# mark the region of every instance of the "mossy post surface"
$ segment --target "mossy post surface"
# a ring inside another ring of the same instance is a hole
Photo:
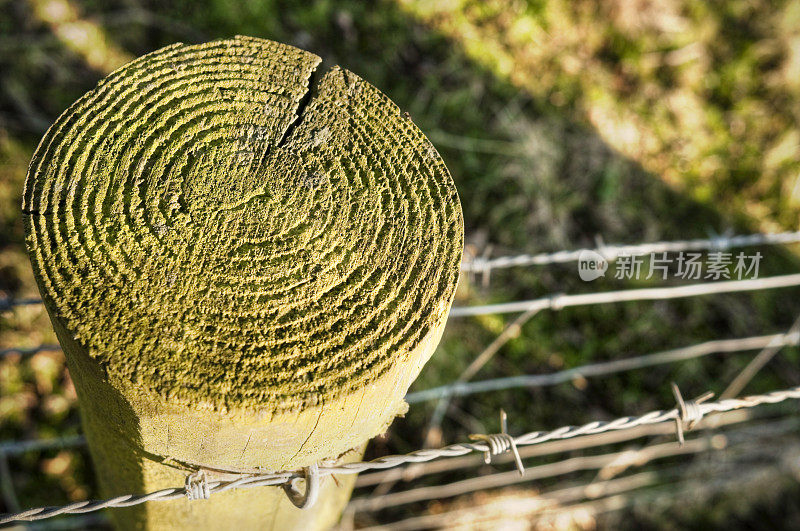
[[[139,493],[183,484],[187,472],[203,467],[211,478],[231,472],[298,469],[320,460],[359,460],[365,444],[404,410],[403,396],[439,341],[456,285],[463,242],[463,224],[456,189],[439,155],[417,127],[382,93],[353,74],[337,67],[315,75],[320,59],[311,53],[265,40],[239,37],[200,45],[173,45],[135,60],[107,77],[63,114],[45,135],[31,163],[23,201],[29,251],[39,286],[76,382],[85,429],[104,495]],[[209,500],[158,502],[110,512],[121,528],[318,528],[332,525],[349,497],[354,476],[325,477],[317,506],[304,512],[294,507],[279,487],[214,493]]]

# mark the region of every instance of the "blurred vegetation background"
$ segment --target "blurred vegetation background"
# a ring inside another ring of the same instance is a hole
[[[38,296],[24,248],[20,201],[27,165],[40,137],[56,117],[100,79],[130,59],[176,41],[191,43],[244,34],[285,42],[319,54],[327,65],[341,64],[383,90],[419,125],[441,152],[457,183],[464,211],[469,255],[535,252],[593,246],[598,234],[607,242],[628,243],[800,228],[800,1],[781,0],[606,0],[431,0],[359,1],[189,0],[0,0],[0,298]],[[782,332],[800,315],[800,288],[679,300],[574,308],[536,315],[475,378],[541,373],[715,339]],[[621,510],[572,512],[560,520],[514,522],[522,526],[595,527],[800,527],[800,469],[769,457],[800,454],[797,424],[760,453],[722,458],[737,461],[732,473],[684,467],[708,457],[681,457],[661,463],[662,489],[648,496],[632,493]],[[442,443],[463,440],[471,432],[495,432],[499,408],[508,410],[511,433],[639,413],[672,406],[668,382],[674,379],[688,396],[723,389],[752,357],[752,353],[710,356],[677,364],[533,390],[516,389],[455,400],[443,424]],[[11,352],[0,357],[0,441],[80,434],[75,394],[60,351],[27,355]],[[0,451],[2,510],[64,503],[97,495],[87,452],[80,447],[3,456]],[[589,284],[580,281],[574,264],[494,271],[489,282],[464,274],[455,301],[460,305],[528,299],[556,292],[572,293],[671,284],[678,281],[615,280],[612,275]],[[422,389],[453,381],[514,316],[497,315],[451,321],[440,347],[413,388]],[[401,518],[487,504],[512,495],[530,499],[565,482],[590,483],[595,473],[579,472],[455,500],[445,499],[356,516],[355,526],[388,523]],[[44,309],[30,305],[0,313],[0,350],[56,343]],[[418,404],[370,447],[369,456],[420,448],[434,404]],[[800,384],[800,351],[786,347],[746,389],[757,393]],[[798,272],[798,247],[762,248],[761,276]],[[394,485],[395,489],[451,481],[508,467],[486,467]],[[698,488],[685,495],[683,477],[691,477]],[[79,526],[104,528],[103,518],[83,521]]]

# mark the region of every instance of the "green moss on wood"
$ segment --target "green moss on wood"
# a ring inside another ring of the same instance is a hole
[[[320,58],[295,48],[263,40],[239,37],[197,46],[175,45],[142,57],[116,71],[64,113],[45,135],[30,166],[23,205],[29,250],[36,277],[76,383],[85,430],[105,496],[175,487],[191,469],[206,469],[210,479],[225,479],[227,473],[295,469],[326,459],[357,460],[367,440],[381,432],[404,407],[403,396],[438,343],[457,282],[463,238],[461,212],[453,182],[436,151],[409,119],[377,89],[338,67],[310,82]],[[293,507],[279,488],[221,495],[192,506],[181,500],[133,507],[114,513],[118,525],[130,529],[190,529],[218,527],[315,529],[332,525],[348,499],[353,478],[337,484],[327,477],[317,511],[303,512]]]
[[[439,156],[417,127],[382,93],[350,72],[334,67],[309,88],[309,79],[321,60],[312,54],[269,41],[241,37],[197,46],[175,45],[142,57],[113,73],[63,114],[45,136],[31,164],[24,198],[29,250],[42,291],[51,311],[112,380],[176,404],[203,405],[218,410],[246,408],[292,410],[342,397],[373,382],[444,320],[456,283],[462,243],[462,220],[454,184]]]

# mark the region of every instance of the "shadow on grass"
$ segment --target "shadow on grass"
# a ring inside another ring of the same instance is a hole
[[[76,3],[82,16],[101,25],[115,44],[136,56],[177,41],[194,42],[244,34],[288,43],[319,54],[328,65],[341,64],[380,88],[413,118],[439,149],[458,185],[470,243],[476,251],[495,243],[495,254],[542,251],[593,245],[596,234],[613,243],[705,237],[717,230],[750,231],[745,219],[726,219],[713,209],[675,193],[659,179],[609,148],[579,116],[523,93],[468,60],[452,42],[412,20],[391,3],[334,2],[260,2],[208,0],[198,2],[150,3],[146,10],[130,10],[126,1]],[[800,289],[649,303],[629,303],[600,307],[577,308],[536,316],[478,377],[553,371],[557,368],[685,345],[709,339],[762,334],[783,330],[800,312]],[[17,213],[25,165],[18,160],[31,154],[44,123],[49,123],[74,100],[93,87],[103,74],[91,70],[37,21],[26,4],[15,4],[11,18],[3,23],[3,41],[29,42],[0,59],[3,74],[0,110],[17,162],[0,167],[3,215],[0,220],[0,250],[8,261],[23,260],[23,238]],[[447,426],[447,440],[462,440],[469,431],[493,430],[498,408],[509,410],[512,431],[580,422],[602,415],[617,415],[667,407],[672,403],[667,384],[673,378],[690,394],[707,389],[720,391],[750,357],[746,355],[703,359],[585,384],[537,390],[511,390],[459,403],[461,422]],[[548,293],[614,289],[637,286],[607,278],[586,286],[571,265],[542,268],[515,269],[496,273],[487,292],[464,278],[458,301],[527,299]],[[454,322],[416,387],[423,388],[453,380],[502,327],[507,318],[493,316]],[[390,443],[376,443],[375,452],[417,449],[430,409],[420,405],[398,424]],[[797,349],[787,349],[748,390],[757,391],[799,383]],[[799,261],[784,249],[763,250],[761,276],[797,271]],[[20,272],[27,264],[3,270],[0,263],[0,290],[13,294],[32,289],[30,277]],[[7,331],[0,316],[0,338]]]

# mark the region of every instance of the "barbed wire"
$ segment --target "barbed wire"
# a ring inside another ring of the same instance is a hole
[[[566,426],[550,431],[533,431],[511,439],[514,446],[528,446],[550,441],[668,422],[680,423],[686,428],[706,415],[800,399],[800,386],[737,399],[727,399],[714,402],[696,403],[688,400],[683,415],[678,408],[652,411],[643,415],[622,417],[609,421],[595,421],[579,426]],[[298,478],[304,477],[317,482],[321,476],[359,473],[369,470],[383,470],[411,463],[420,463],[442,458],[459,456],[475,452],[491,452],[491,445],[479,441],[458,443],[435,449],[424,449],[401,455],[391,455],[368,461],[314,467],[316,473],[311,479],[306,472],[294,471],[244,476],[230,481],[207,481],[207,491],[211,494],[237,488],[286,485]],[[0,525],[16,521],[40,520],[63,514],[82,514],[107,508],[126,507],[152,501],[161,501],[175,499],[187,496],[187,486],[164,489],[143,495],[126,495],[100,501],[83,501],[60,507],[42,507],[0,516]]]
[[[593,448],[655,435],[665,435],[674,432],[674,428],[662,424],[642,426],[622,431],[615,431],[592,435],[588,435],[560,441],[552,441],[520,449],[521,457],[526,458]],[[408,482],[421,475],[444,472],[476,466],[484,461],[480,456],[468,454],[464,456],[434,461],[416,465],[424,467],[421,474],[416,474],[412,477],[406,477],[406,472],[410,472],[411,468],[397,468],[359,475],[355,487],[359,488],[384,482],[383,474],[400,474],[392,477]],[[762,419],[758,426],[763,425],[763,419],[753,416],[755,409],[722,412],[710,418],[712,423],[705,422],[697,429],[719,428]],[[59,520],[65,525],[57,529],[81,529],[85,527],[81,518],[87,518],[87,514]],[[509,456],[501,455],[497,460],[497,464],[508,461]],[[32,524],[31,529],[41,528]],[[526,478],[529,473],[526,468]],[[44,520],[39,525],[45,524]]]
[[[776,244],[788,244],[800,242],[800,231],[779,233],[721,236],[704,239],[665,241],[626,245],[620,244],[604,245],[601,240],[596,247],[535,254],[524,254],[492,258],[474,257],[462,262],[462,271],[480,273],[495,269],[532,265],[546,265],[578,261],[581,254],[590,251],[598,253],[608,261],[612,261],[620,256],[639,256],[653,253],[704,250],[724,250],[741,247]]]
[[[664,424],[655,424],[636,427],[620,431],[613,431],[574,437],[570,439],[550,441],[535,445],[521,447],[518,452],[523,459],[560,454],[628,442],[645,437],[661,436],[675,433],[675,427]],[[360,474],[356,481],[356,488],[383,484],[389,481],[402,481],[407,483],[423,476],[450,472],[477,466],[484,462],[481,456],[470,454],[463,456],[417,464],[413,466]],[[771,421],[772,417],[763,415],[756,409],[745,409],[720,413],[705,418],[696,430],[715,429],[751,422]],[[492,460],[496,464],[510,462],[513,457],[503,454]]]
[[[638,417],[626,417],[607,422],[594,422],[578,427],[565,427],[549,432],[532,432],[516,438],[503,434],[486,435],[481,442],[461,443],[434,449],[425,449],[403,455],[389,456],[371,461],[318,467],[317,475],[348,474],[371,470],[384,470],[412,463],[422,463],[445,457],[458,456],[478,451],[492,454],[525,446],[575,437],[628,429],[670,421],[676,421],[679,433],[707,413],[713,413],[800,398],[800,387],[739,400],[730,399],[704,404],[688,400],[687,406],[667,411],[657,411]],[[456,308],[451,311],[451,317],[520,311],[531,313],[545,309],[557,310],[569,306],[626,301],[663,299],[800,285],[800,274],[757,279],[705,283],[683,286],[570,295],[559,294],[534,300],[492,305]],[[683,250],[718,249],[772,243],[800,243],[800,232],[775,234],[762,234],[634,245],[608,246],[601,244],[594,250],[610,261],[621,254],[632,255]],[[79,502],[60,507],[43,507],[0,517],[0,524],[18,520],[40,520],[64,514],[83,514],[106,508],[131,506],[150,501],[168,500],[191,495],[188,485],[140,495],[119,496],[108,500]],[[565,381],[573,377],[607,373],[659,363],[667,363],[669,358],[696,357],[698,350],[690,347],[631,359],[590,365],[548,375],[531,375],[523,377],[524,385],[536,384],[538,378],[544,378],[540,383]],[[466,270],[487,272],[494,268],[575,261],[585,249],[546,254],[477,259],[470,262]],[[291,485],[293,481],[304,476],[299,470],[269,474],[250,475],[224,481],[203,481],[202,490],[209,494],[232,489],[264,486]],[[461,389],[465,382],[410,394],[405,398],[411,403],[433,398],[467,394],[496,389],[488,386],[518,384],[519,376],[469,384],[470,389]],[[27,451],[83,444],[83,437],[75,437],[40,441],[21,441],[0,445],[0,451],[5,455]],[[741,341],[770,339],[769,347],[774,348],[786,344],[798,344],[798,332],[792,333],[741,339]],[[41,345],[36,347],[0,349],[0,356],[14,354],[30,355],[39,352],[60,350],[59,345]],[[0,299],[0,311],[15,307],[40,304],[41,299]],[[725,340],[694,346],[708,349],[714,346],[725,348]],[[490,443],[502,435],[504,445],[494,445]],[[308,484],[308,469],[305,475]]]
[[[6,441],[0,442],[0,454],[11,456],[33,451],[41,451],[55,449],[63,449],[83,445],[87,442],[82,435],[76,435],[72,436],[67,436],[14,441]]]
[[[596,469],[612,477],[631,467],[641,467],[654,460],[673,456],[698,453],[713,449],[720,450],[739,444],[754,444],[765,439],[796,433],[800,423],[800,418],[768,420],[752,426],[736,427],[707,436],[692,439],[682,446],[673,442],[642,446],[635,449],[627,448],[612,452],[594,455],[571,457],[561,460],[526,468],[526,472],[522,477],[514,471],[500,472],[446,483],[420,487],[372,497],[365,496],[353,499],[348,506],[349,511],[373,511],[410,503],[456,496],[476,491],[562,475],[590,469]],[[725,445],[715,445],[712,438],[723,434]]]
[[[646,499],[667,495],[690,499],[698,495],[696,488],[686,488],[690,484],[700,485],[708,492],[707,486],[734,488],[741,492],[749,488],[748,479],[758,478],[762,482],[765,474],[781,468],[782,462],[764,441],[764,434],[760,429],[767,428],[769,438],[780,437],[795,430],[797,425],[781,425],[773,426],[758,425],[752,433],[736,430],[694,440],[682,448],[671,447],[681,453],[691,453],[692,447],[705,440],[710,443],[707,449],[701,450],[706,459],[680,464],[661,465],[643,462],[635,456],[643,450],[647,452],[648,447],[622,452],[619,464],[634,466],[651,465],[649,470],[618,477],[600,470],[595,479],[587,484],[584,480],[568,483],[567,487],[552,489],[515,490],[511,495],[517,499],[521,496],[528,498],[523,504],[513,504],[525,512],[525,521],[529,523],[552,510],[569,512],[573,502],[585,499],[595,501],[605,499],[607,495],[636,492],[636,499],[646,492]],[[488,526],[487,519],[475,519],[475,505],[453,509],[445,507],[444,511],[360,529],[391,529],[397,531],[404,529],[437,529],[462,523],[479,521]],[[530,478],[516,478],[505,472],[508,482],[496,481],[494,486],[502,487],[530,479],[538,479],[537,469],[544,476],[562,472],[560,464],[572,462],[576,472],[603,456],[587,456],[534,467]],[[373,510],[373,506],[348,506],[344,516],[352,522],[356,512]],[[500,519],[508,519],[509,511],[497,511],[496,507],[489,513]],[[469,520],[460,519],[455,515],[469,514]],[[728,448],[736,449],[734,453],[719,453]],[[707,473],[713,473],[713,479],[706,477]],[[612,463],[609,468],[613,470],[618,468]],[[719,492],[719,488],[712,488],[712,492]],[[759,444],[764,446],[762,450],[757,449]]]
[[[599,455],[573,457],[551,463],[542,464],[528,468],[522,477],[514,471],[497,473],[441,484],[427,486],[371,497],[360,497],[352,499],[347,509],[354,512],[376,511],[407,504],[434,499],[440,500],[486,489],[504,487],[528,481],[537,480],[589,470],[597,470],[631,454],[631,450],[623,450]],[[672,442],[641,449],[642,453],[648,452],[642,460],[644,464],[655,459],[680,455],[695,454],[709,449],[710,445],[706,439],[696,439],[684,447],[679,447]]]
[[[45,519],[65,514],[83,514],[110,508],[129,507],[151,501],[163,501],[187,497],[186,486],[165,489],[141,495],[124,495],[100,501],[83,501],[59,507],[43,507],[29,510],[14,514],[0,516],[0,526],[15,521],[32,521]],[[250,476],[228,481],[211,481],[207,483],[210,493],[216,493],[238,488],[248,488],[260,486],[279,486],[298,476],[292,473],[283,473],[264,476]]]
[[[587,251],[594,251],[610,261],[622,255],[631,256],[639,256],[652,253],[703,250],[725,250],[733,248],[762,245],[790,244],[800,242],[800,231],[788,231],[779,233],[759,233],[746,235],[720,236],[704,239],[679,240],[632,244],[603,244],[600,238],[597,247],[572,250],[563,250],[547,253],[511,255],[493,258],[483,257],[475,257],[462,261],[461,270],[467,272],[484,273],[492,270],[527,265],[544,265],[573,262],[579,260],[580,255]],[[38,298],[15,299],[8,297],[0,300],[0,312],[16,307],[41,304],[42,300]]]
[[[556,294],[532,300],[476,306],[453,307],[449,314],[449,318],[530,311],[538,309],[560,310],[566,307],[623,302],[672,299],[705,295],[790,287],[800,285],[800,273],[756,279],[719,281],[661,288],[647,288],[568,295],[564,294]]]
[[[771,347],[794,346],[800,344],[800,332],[792,332],[732,339],[708,341],[685,347],[632,357],[583,365],[548,374],[529,374],[468,382],[457,382],[410,393],[405,396],[406,403],[413,404],[449,397],[467,396],[480,393],[522,387],[531,388],[555,385],[581,378],[605,375],[692,359],[716,353],[737,352]]]
[[[529,374],[476,381],[472,382],[454,383],[413,392],[407,394],[404,399],[410,405],[438,399],[448,396],[459,397],[488,392],[522,387],[531,388],[548,386],[568,382],[578,378],[586,378],[606,375],[692,359],[716,353],[728,353],[759,349],[771,346],[795,346],[800,344],[800,332],[794,332],[729,339],[707,341],[693,345],[645,355],[583,365],[548,374]],[[84,445],[86,441],[82,435],[0,442],[0,453],[15,455],[26,452],[75,447]]]

